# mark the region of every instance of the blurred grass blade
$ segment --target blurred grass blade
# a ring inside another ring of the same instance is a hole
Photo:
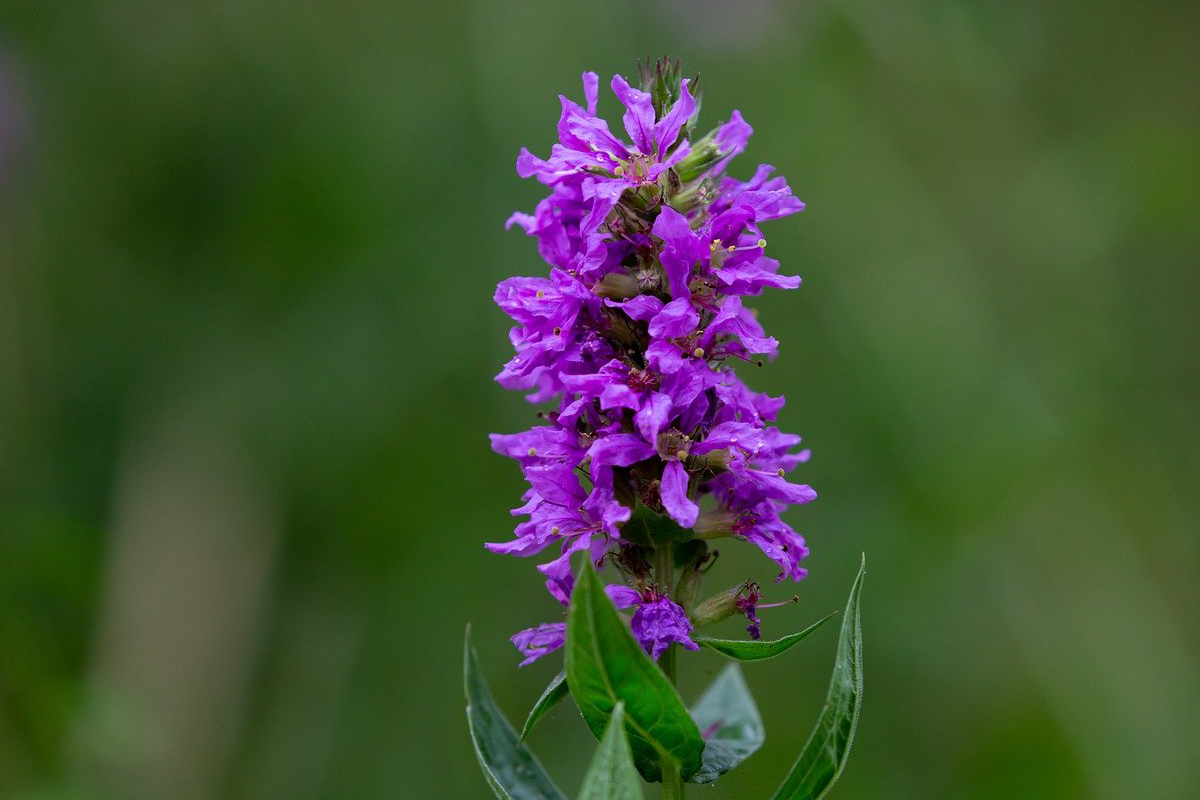
[[[835,611],[799,632],[772,641],[719,639],[707,637],[693,637],[698,644],[711,649],[727,657],[741,661],[753,661],[769,659],[778,656],[815,631],[836,613]]]
[[[470,629],[468,625],[464,646],[464,684],[467,701],[467,718],[475,752],[488,783],[497,797],[503,800],[566,800],[529,749],[519,744],[516,732],[498,707],[480,671],[475,653],[470,645]]]
[[[633,763],[631,750],[624,732],[624,703],[618,702],[586,774],[577,800],[643,800],[642,782]]]
[[[735,663],[727,666],[709,686],[693,707],[692,716],[699,728],[707,734],[701,769],[689,779],[694,783],[710,783],[746,759],[760,748],[765,738],[765,732],[759,712],[741,673],[740,667]]]
[[[584,561],[568,610],[565,655],[565,666],[570,690],[588,725],[597,737],[602,735],[618,702],[625,701],[626,727],[637,768],[646,780],[653,782],[662,779],[662,762],[678,765],[685,780],[700,768],[704,741],[675,689],[661,670],[644,652],[604,591],[590,563]]]
[[[845,764],[859,720],[863,687],[862,644],[859,600],[865,568],[865,555],[852,587],[842,623],[834,669],[823,710],[801,754],[772,800],[816,800],[824,796],[839,776]]]
[[[523,742],[538,721],[565,697],[570,693],[566,680],[566,674],[563,670],[555,676],[539,698],[530,712],[520,734],[519,742]]]

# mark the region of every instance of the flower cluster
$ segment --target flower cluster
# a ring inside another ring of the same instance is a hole
[[[796,289],[801,279],[779,274],[779,262],[767,255],[760,223],[804,209],[783,180],[764,164],[745,182],[725,175],[727,163],[744,149],[752,130],[736,110],[728,121],[694,142],[691,138],[699,103],[688,80],[678,79],[678,64],[646,69],[641,90],[617,75],[610,86],[624,107],[625,141],[597,114],[598,80],[594,72],[583,75],[584,106],[562,97],[557,142],[546,160],[521,149],[516,170],[550,188],[532,214],[515,213],[509,221],[537,239],[539,252],[551,268],[548,277],[514,277],[499,284],[494,300],[515,322],[509,337],[516,353],[496,379],[506,388],[527,390],[530,402],[552,404],[553,411],[540,413],[544,423],[518,434],[492,436],[493,449],[518,461],[529,484],[513,541],[486,545],[495,552],[529,557],[554,547],[554,557],[539,566],[551,595],[567,605],[573,583],[571,558],[583,550],[596,564],[613,563],[621,580],[607,588],[618,608],[633,608],[632,631],[654,657],[673,642],[695,650],[691,622],[670,581],[674,569],[650,571],[655,543],[632,534],[639,518],[677,531],[667,546],[728,536],[754,543],[781,568],[778,580],[804,578],[805,540],[781,519],[782,510],[816,497],[810,486],[789,482],[785,475],[808,457],[808,451],[792,452],[801,439],[771,425],[784,400],[751,391],[732,369],[738,361],[759,365],[779,347],[741,300],[770,288]],[[565,624],[551,622],[512,637],[528,663],[562,645]]]

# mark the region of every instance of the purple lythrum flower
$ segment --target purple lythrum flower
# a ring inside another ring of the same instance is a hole
[[[816,492],[788,476],[810,457],[798,438],[773,424],[785,400],[750,390],[738,372],[775,358],[781,343],[767,333],[746,300],[770,289],[796,289],[801,279],[781,272],[760,225],[805,208],[770,165],[759,165],[745,181],[729,173],[731,161],[745,149],[752,130],[737,110],[707,132],[698,132],[698,81],[681,78],[678,62],[660,61],[642,68],[639,86],[618,75],[608,84],[620,105],[616,126],[601,117],[598,75],[583,74],[583,104],[561,96],[557,141],[544,158],[522,148],[516,171],[545,185],[547,194],[530,213],[514,213],[507,223],[534,237],[546,267],[539,276],[507,278],[496,287],[495,302],[514,321],[509,337],[515,353],[496,378],[503,387],[524,391],[541,408],[538,424],[521,433],[492,435],[492,449],[517,461],[527,482],[512,540],[487,544],[493,552],[538,559],[538,569],[552,598],[566,606],[574,583],[573,565],[585,559],[608,573],[608,595],[629,614],[632,633],[653,658],[675,645],[695,650],[690,614],[712,542],[724,538],[751,543],[777,565],[778,579],[802,580],[807,543],[783,518],[788,508],[813,501]],[[512,637],[527,664],[563,646],[565,623],[549,621]],[[752,638],[760,637],[757,589],[738,600]]]

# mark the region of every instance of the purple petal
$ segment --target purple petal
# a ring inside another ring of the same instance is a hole
[[[693,305],[689,297],[682,297],[667,304],[649,323],[649,332],[651,336],[658,338],[676,338],[685,336],[695,330],[699,322],[699,313]]]
[[[678,299],[690,296],[689,284],[692,268],[707,255],[705,246],[701,243],[700,239],[692,230],[687,218],[669,206],[664,206],[656,219],[652,230],[653,234],[663,240],[666,246],[661,254],[661,260],[667,273],[672,297]]]
[[[719,151],[725,156],[730,157],[735,156],[743,152],[753,131],[752,127],[746,122],[738,110],[734,110],[729,121],[721,126],[716,133],[715,142]]]
[[[625,609],[633,606],[639,603],[641,599],[640,594],[635,590],[627,586],[613,584],[605,586],[605,590],[611,600],[618,609]]]
[[[561,648],[565,642],[566,623],[545,623],[533,628],[523,630],[511,637],[511,641],[525,657],[519,666],[525,666],[552,652]]]
[[[670,516],[684,528],[694,527],[699,511],[699,506],[688,497],[689,475],[680,461],[668,461],[664,470],[660,488],[660,494],[663,506]]]
[[[588,71],[583,73],[582,77],[586,106],[586,114],[593,116],[596,114],[598,95],[598,76],[596,72]]]
[[[657,451],[639,436],[632,434],[614,434],[596,440],[588,450],[588,455],[592,458],[591,469],[594,483],[596,482],[600,467],[621,467],[628,466],[653,456]]]
[[[655,121],[655,114],[650,93],[632,88],[621,75],[614,75],[611,84],[613,92],[627,109],[623,117],[624,126],[636,148],[646,155],[652,154]]]
[[[634,417],[634,422],[642,436],[647,442],[656,442],[661,429],[665,426],[670,416],[672,405],[672,400],[668,395],[658,392],[653,392]]]
[[[646,351],[647,363],[654,369],[664,374],[671,374],[679,370],[683,365],[683,358],[678,347],[666,341],[659,340],[651,343]]]
[[[623,302],[608,301],[606,305],[621,309],[628,317],[641,321],[645,321],[651,318],[663,308],[663,301],[651,295],[638,295]]]
[[[643,603],[635,613],[631,621],[631,629],[635,637],[652,658],[658,659],[671,643],[678,643],[690,650],[696,650],[700,647],[690,637],[692,626],[682,608],[666,597],[659,597],[649,602]]]

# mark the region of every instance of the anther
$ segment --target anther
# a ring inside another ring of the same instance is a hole
[[[703,348],[698,347],[693,350],[693,356],[696,358],[703,358],[705,354]]]
[[[765,239],[760,238],[757,242],[757,246],[760,248],[765,248],[767,243]]]
[[[558,535],[560,532],[560,528],[557,526],[552,526],[551,531],[551,535]]]
[[[544,298],[545,294],[543,290],[537,290],[536,295],[537,298],[540,299]]]
[[[554,335],[560,335],[562,330],[560,326],[556,326],[553,330]]]
[[[537,452],[535,447],[530,447],[527,452],[528,456],[532,457],[536,456]]]
[[[782,478],[785,474],[785,470],[783,468],[779,468],[778,470],[777,468],[777,475]]]

